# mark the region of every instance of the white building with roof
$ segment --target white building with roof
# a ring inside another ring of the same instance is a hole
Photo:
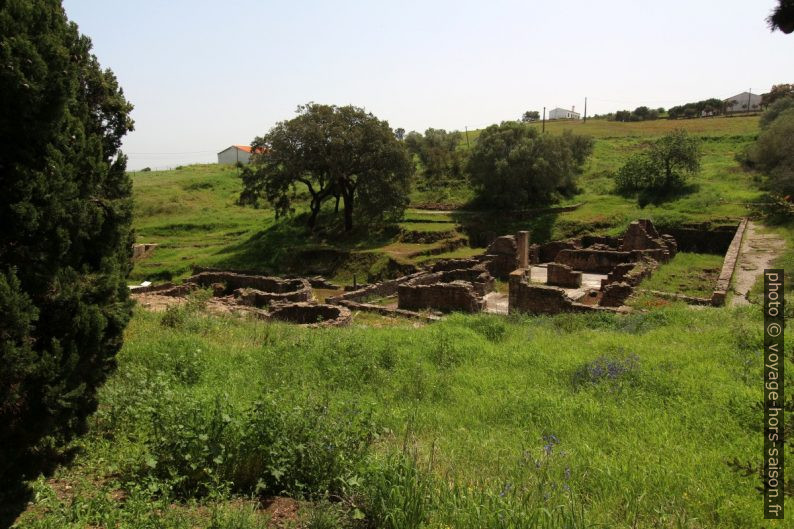
[[[239,162],[245,164],[247,164],[250,158],[251,152],[251,147],[247,145],[233,145],[221,151],[217,154],[218,158],[218,164],[226,164],[235,165]]]
[[[575,106],[568,110],[558,107],[553,109],[549,113],[548,118],[549,120],[564,119],[572,119],[576,120],[580,119],[580,113],[574,112]]]
[[[725,107],[725,113],[759,112],[761,109],[761,103],[762,99],[761,95],[751,93],[746,91],[723,100]]]

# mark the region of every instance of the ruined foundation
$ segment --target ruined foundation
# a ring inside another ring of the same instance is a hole
[[[188,278],[185,282],[203,287],[212,287],[216,296],[223,296],[233,294],[243,300],[245,304],[260,307],[276,302],[295,302],[308,301],[313,298],[312,288],[306,279],[283,279],[276,277],[242,274],[231,272],[202,272]]]
[[[345,307],[335,305],[300,302],[298,303],[282,303],[273,306],[269,314],[271,318],[310,327],[327,327],[348,325],[352,319],[351,311]]]

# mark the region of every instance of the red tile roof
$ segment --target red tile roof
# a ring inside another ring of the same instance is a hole
[[[233,147],[235,147],[241,150],[250,154],[250,153],[254,152],[257,154],[263,153],[265,149],[261,148],[257,148],[256,151],[252,151],[252,148],[248,145],[233,145]]]

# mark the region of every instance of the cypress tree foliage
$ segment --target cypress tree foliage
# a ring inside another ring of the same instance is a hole
[[[0,425],[0,501],[7,501],[10,494],[52,462],[52,452],[84,428],[86,418],[96,408],[95,391],[111,372],[131,310],[125,279],[129,271],[131,252],[131,183],[126,173],[126,158],[119,152],[122,136],[132,129],[131,108],[111,70],[102,70],[91,51],[91,42],[67,19],[59,0],[0,0]]]

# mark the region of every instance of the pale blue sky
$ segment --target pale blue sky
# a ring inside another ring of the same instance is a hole
[[[114,70],[135,110],[136,129],[124,141],[130,169],[216,161],[215,153],[233,143],[247,143],[266,132],[275,122],[292,117],[297,104],[313,102],[360,105],[395,127],[423,131],[429,127],[464,130],[519,117],[524,110],[574,106],[580,111],[587,95],[589,115],[642,105],[665,107],[710,97],[726,98],[749,88],[761,94],[775,83],[794,81],[794,37],[768,31],[764,20],[776,0],[711,0],[493,1],[294,1],[64,0],[66,13],[92,41],[101,64]]]

